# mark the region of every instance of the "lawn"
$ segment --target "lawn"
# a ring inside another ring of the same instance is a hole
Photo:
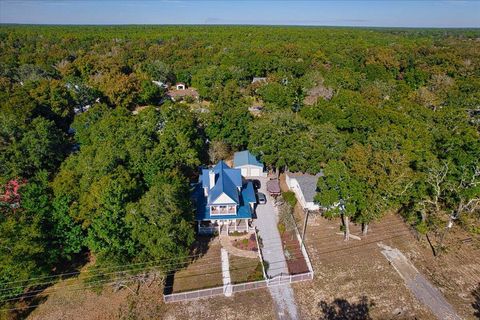
[[[230,274],[232,283],[236,284],[241,283],[254,281],[263,280],[263,272],[261,263],[259,259],[255,259],[235,256],[233,255],[229,255],[230,267]]]
[[[221,247],[217,237],[211,241],[207,238],[203,239],[197,240],[199,246],[204,248],[205,254],[191,263],[186,268],[176,272],[173,279],[173,293],[216,287],[223,285],[222,279],[221,258]]]

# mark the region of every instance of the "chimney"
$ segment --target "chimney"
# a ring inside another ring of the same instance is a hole
[[[214,186],[215,184],[215,174],[213,170],[210,170],[209,173],[209,181],[210,183],[209,184],[211,190]]]

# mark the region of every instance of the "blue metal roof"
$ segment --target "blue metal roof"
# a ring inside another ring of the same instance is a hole
[[[233,200],[236,205],[240,202],[239,197],[239,193],[238,188],[242,187],[242,182],[241,171],[238,169],[233,169],[228,166],[224,161],[221,161],[211,169],[203,169],[199,180],[202,184],[202,188],[208,188],[208,204],[213,203],[217,198],[223,194],[225,194]],[[213,188],[210,188],[210,174],[212,171],[215,175],[214,184]]]
[[[247,203],[254,203],[256,202],[256,198],[254,189],[253,184],[250,180],[244,187],[241,192],[243,200]]]
[[[250,204],[256,202],[255,192],[251,181],[242,186],[241,173],[239,169],[232,169],[222,161],[213,168],[209,170],[203,168],[199,183],[192,194],[196,202],[196,220],[220,220],[243,219],[252,219],[252,210]],[[210,204],[218,198],[223,192],[234,200],[237,205],[237,215],[210,215]],[[205,197],[203,187],[209,187],[209,174],[212,170],[215,174],[215,184],[213,188],[208,190],[208,197]],[[237,187],[242,187],[239,193]]]
[[[225,194],[233,200],[237,205],[239,202],[239,193],[236,185],[232,181],[228,175],[222,169],[217,173],[215,174],[216,178],[215,184],[213,188],[209,190],[208,195],[208,204],[212,204],[215,200],[223,194]]]
[[[207,197],[204,196],[200,183],[194,191],[193,197],[196,203],[195,221],[221,220],[244,219],[252,219],[252,211],[249,202],[244,199],[242,191],[242,197],[240,198],[240,202],[237,208],[237,215],[210,215],[210,208],[207,204]],[[249,188],[247,184],[247,190]],[[253,185],[252,188],[253,191]]]
[[[197,208],[195,216],[195,221],[222,220],[246,219],[252,219],[252,214],[250,206],[248,203],[242,205],[237,208],[237,215],[210,215],[210,207],[205,205],[204,206],[205,202],[203,202],[203,206],[201,203],[197,203]]]
[[[237,152],[234,154],[234,158],[233,163],[234,161],[234,167],[238,167],[246,165],[252,165],[259,166],[263,168],[263,163],[257,160],[255,156],[251,154],[248,150],[244,150],[244,151]]]

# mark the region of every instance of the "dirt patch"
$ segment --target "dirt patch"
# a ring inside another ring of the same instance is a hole
[[[421,273],[439,289],[458,314],[466,319],[474,319],[474,307],[475,299],[472,293],[478,284],[480,256],[472,243],[467,246],[464,242],[457,247],[450,245],[458,242],[452,237],[447,246],[451,249],[442,256],[434,258],[426,242],[419,242],[408,227],[398,215],[390,214],[377,223],[371,224],[369,234],[365,237],[361,236],[360,226],[352,225],[352,234],[359,236],[361,240],[344,241],[339,231],[340,220],[329,220],[313,215],[308,224],[306,242],[315,272],[314,281],[293,285],[300,307],[301,312],[313,318],[325,316],[325,312],[333,308],[340,312],[338,302],[348,309],[357,307],[368,311],[368,315],[374,319],[436,319],[429,309],[419,302],[407,288],[402,279],[381,253],[377,243],[381,242],[402,251]]]
[[[314,87],[310,88],[307,92],[307,94],[304,99],[304,104],[307,105],[313,105],[317,102],[319,98],[323,98],[325,100],[331,100],[334,94],[334,92],[333,88],[327,87],[324,85],[323,80],[320,80]]]
[[[255,234],[251,234],[249,238],[240,239],[236,239],[232,240],[232,245],[237,248],[242,250],[253,251],[257,252],[258,250],[255,237]]]
[[[376,243],[380,241],[389,245],[394,243],[397,247],[408,241],[415,241],[402,221],[395,216],[388,216],[380,223],[372,225],[368,236],[359,241],[355,240],[344,242],[342,235],[336,234],[339,230],[339,221],[320,218],[314,226],[308,225],[306,238],[306,242],[310,255],[315,273],[315,280],[293,285],[301,313],[305,314],[307,318],[314,318],[327,317],[326,313],[331,312],[333,307],[339,313],[359,309],[368,311],[368,315],[374,319],[390,319],[396,317],[400,319],[434,319],[433,315],[414,298],[405,286],[403,281],[381,253]],[[360,227],[352,225],[352,234],[360,236]],[[341,310],[340,306],[346,309]]]
[[[241,293],[237,293],[231,298],[220,296],[180,303],[164,304],[163,299],[163,287],[161,279],[157,278],[153,283],[146,283],[138,288],[132,287],[137,294],[127,289],[123,289],[115,292],[111,288],[107,287],[99,292],[84,290],[71,291],[65,290],[60,290],[49,295],[45,303],[33,310],[28,319],[43,320],[74,319],[90,320],[145,319],[204,319],[208,320],[219,319],[262,319],[269,320],[274,318],[274,307],[268,290],[262,289]],[[73,278],[68,281],[78,281]],[[59,285],[64,285],[63,280]]]

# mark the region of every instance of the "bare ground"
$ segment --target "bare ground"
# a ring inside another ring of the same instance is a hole
[[[478,286],[480,274],[480,254],[474,243],[462,244],[454,250],[445,253],[439,257],[434,257],[431,250],[426,243],[418,241],[409,228],[398,215],[390,214],[371,226],[367,237],[361,236],[360,226],[353,226],[352,231],[354,235],[360,236],[361,240],[344,241],[339,233],[339,221],[326,219],[318,216],[311,219],[308,224],[306,241],[316,275],[313,281],[293,285],[301,313],[307,318],[320,318],[331,319],[331,313],[338,314],[364,313],[373,319],[436,319],[429,309],[416,299],[405,285],[404,281],[381,253],[377,243],[382,243],[400,250],[430,282],[438,288],[460,316],[466,319],[475,319],[473,290]],[[447,247],[454,248],[459,242],[452,231],[451,242],[447,241]],[[299,217],[298,221],[302,224],[303,220]],[[358,319],[369,319],[367,316]]]
[[[137,295],[124,288],[114,293],[110,288],[106,288],[99,294],[89,290],[70,291],[61,290],[51,294],[45,302],[31,313],[28,319],[56,320],[61,319],[101,320],[120,319],[273,319],[273,303],[267,290],[263,289],[237,294],[230,298],[220,296],[181,303],[163,304],[163,288],[160,281],[155,281],[149,288],[147,284],[140,287]]]

